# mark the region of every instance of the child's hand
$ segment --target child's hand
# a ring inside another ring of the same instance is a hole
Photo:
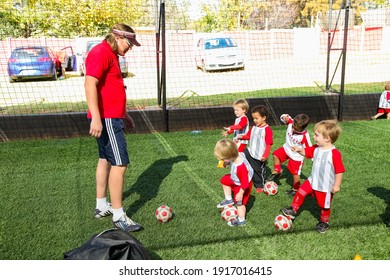
[[[237,193],[236,197],[235,197],[237,202],[241,202],[241,205],[242,205],[243,194]],[[236,204],[239,206],[240,206],[240,205]]]
[[[227,137],[228,136],[228,132],[227,131],[223,131],[222,134],[222,136]]]
[[[287,114],[282,114],[280,117],[280,121],[285,124],[287,124],[289,117],[289,115]]]
[[[267,161],[267,158],[261,157],[260,161],[265,162]]]
[[[332,191],[332,193],[336,193],[340,191],[340,186],[333,186]]]
[[[293,151],[299,153],[303,151],[303,148],[296,146],[292,146],[291,149]]]
[[[230,128],[228,127],[223,127],[224,130],[228,132],[229,130],[230,132]]]
[[[238,139],[242,139],[243,135],[241,134],[240,134],[235,137]]]

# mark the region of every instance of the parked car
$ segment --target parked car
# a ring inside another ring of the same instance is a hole
[[[235,69],[244,69],[245,67],[244,56],[236,43],[232,38],[228,37],[217,37],[213,38],[200,38],[197,43],[195,53],[195,57],[196,69],[200,68],[205,72],[216,70]]]
[[[75,71],[77,70],[76,61],[76,56],[73,50],[72,46],[66,46],[68,47],[61,48],[56,54],[61,63],[61,67],[65,69],[67,71]]]
[[[9,77],[9,81],[12,82],[23,80],[42,78],[50,78],[53,80],[57,80],[57,72],[55,62],[51,56],[50,56],[48,48],[44,46],[30,46],[28,47],[18,47],[13,50],[8,60],[7,70]]]
[[[84,76],[86,71],[85,66],[85,64],[86,58],[91,49],[98,44],[102,42],[101,40],[94,40],[92,41],[88,41],[87,44],[86,50],[83,54],[82,57],[82,62],[80,63],[79,70],[81,76]],[[121,71],[122,77],[125,78],[128,76],[128,65],[125,57],[123,56],[119,56],[119,60]]]

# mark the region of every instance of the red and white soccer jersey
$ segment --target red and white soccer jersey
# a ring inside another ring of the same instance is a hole
[[[228,133],[230,134],[233,133],[233,140],[237,143],[246,144],[244,145],[248,144],[248,141],[246,140],[237,139],[237,136],[241,134],[245,134],[248,132],[249,128],[249,121],[247,116],[245,115],[242,116],[237,118],[236,117],[234,125],[230,126],[229,129],[230,129]]]
[[[335,175],[339,173],[345,173],[345,168],[342,161],[342,157],[340,152],[333,146],[331,149],[325,150],[322,149],[316,145],[305,148],[305,154],[307,158],[313,158],[313,164],[311,173],[308,179],[311,185],[312,189],[317,191],[331,193],[333,187],[335,182]]]
[[[250,139],[250,144],[248,150],[253,159],[261,160],[261,158],[268,158],[270,147],[273,143],[273,132],[269,125],[267,124],[261,127],[257,126],[251,127],[247,134],[242,137],[244,139]],[[269,149],[267,150],[268,145]]]
[[[303,161],[305,157],[296,152],[291,149],[293,146],[298,147],[304,148],[309,147],[312,145],[308,131],[306,130],[303,131],[298,133],[294,132],[292,127],[293,123],[293,118],[289,117],[286,134],[286,140],[283,146],[284,149],[287,155],[293,160],[298,161]]]
[[[378,108],[390,109],[390,91],[386,91],[382,92],[382,93],[380,97]]]
[[[249,163],[244,156],[241,156],[243,160],[243,162],[237,165],[232,162],[231,163],[231,167],[230,174],[231,178],[235,185],[239,186],[243,189],[245,189],[249,187],[254,173],[253,169]]]

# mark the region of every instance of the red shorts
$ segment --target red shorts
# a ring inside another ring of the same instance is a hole
[[[390,108],[378,108],[377,112],[380,113],[386,113],[386,114],[390,113]]]
[[[290,158],[285,151],[286,150],[282,147],[280,147],[273,152],[273,156],[274,155],[279,158],[280,162],[282,163],[288,160],[287,168],[293,176],[294,175],[301,175],[301,171],[303,166],[304,161],[296,161]]]
[[[325,209],[329,209],[330,207],[331,202],[333,198],[333,193],[322,192],[314,190],[313,190],[309,180],[305,180],[303,184],[300,186],[300,190],[302,190],[306,193],[309,194],[313,193],[317,202],[318,206]]]
[[[234,203],[236,203],[235,195],[240,191],[241,187],[235,184],[232,180],[230,174],[227,174],[223,176],[220,181],[222,185],[228,186],[231,187],[233,194]],[[246,205],[249,199],[252,189],[252,182],[251,183],[250,181],[249,186],[247,189],[245,189],[243,196],[242,205]]]

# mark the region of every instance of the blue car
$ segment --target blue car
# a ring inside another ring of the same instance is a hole
[[[42,78],[49,78],[53,80],[57,80],[57,74],[55,62],[49,53],[47,47],[43,46],[31,46],[29,47],[19,47],[14,49],[11,54],[10,58],[8,60],[8,66],[7,68],[10,82],[33,79]]]

